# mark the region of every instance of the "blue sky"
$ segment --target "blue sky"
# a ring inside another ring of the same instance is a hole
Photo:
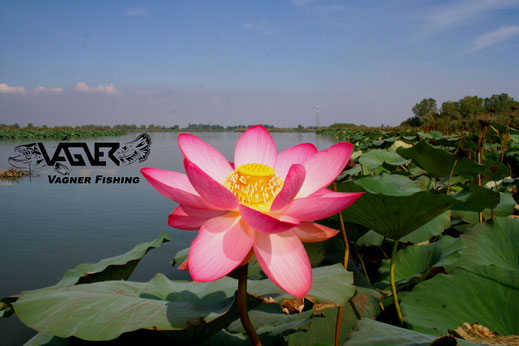
[[[123,123],[172,125],[194,123],[244,124],[265,123],[281,126],[315,125],[315,105],[320,104],[321,126],[343,121],[369,125],[396,125],[411,115],[411,107],[425,97],[434,97],[439,103],[469,95],[487,96],[504,92],[519,100],[519,0],[420,1],[416,0],[372,1],[322,1],[318,0],[256,1],[2,1],[0,7],[0,122],[42,125],[118,124]]]

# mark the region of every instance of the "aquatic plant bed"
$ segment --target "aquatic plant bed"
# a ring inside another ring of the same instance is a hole
[[[87,137],[112,136],[117,136],[126,134],[125,131],[110,129],[86,129],[64,128],[38,128],[36,129],[4,129],[0,130],[0,139],[42,139],[46,138],[69,139]]]
[[[478,129],[447,135],[435,131],[375,130],[362,132],[345,129],[329,130],[327,134],[352,143],[353,152],[346,167],[326,191],[362,193],[361,197],[342,212],[317,221],[320,227],[307,227],[303,243],[311,265],[312,286],[303,299],[292,296],[262,270],[270,266],[253,257],[248,264],[247,304],[250,322],[264,345],[344,344],[349,345],[427,345],[433,342],[472,345],[494,343],[514,345],[519,343],[519,220],[517,207],[519,175],[519,131],[506,124],[482,121]],[[148,252],[173,240],[179,230],[172,230],[151,240],[137,245],[129,252],[94,263],[82,264],[66,272],[56,285],[5,297],[0,302],[0,316],[7,317],[16,314],[21,321],[38,332],[30,344],[68,344],[113,340],[120,344],[167,344],[250,345],[247,332],[240,320],[238,284],[244,276],[236,270],[217,280],[205,282],[171,280],[160,273],[146,283],[128,280],[139,262]],[[200,189],[200,196],[181,192],[182,203],[199,203],[207,209],[188,207],[175,210],[168,220],[179,228],[192,226],[206,217],[220,217],[223,209],[211,209],[212,202],[201,201],[204,190]],[[168,186],[167,174],[157,170],[158,178],[152,184],[163,194],[178,197],[180,186]],[[189,247],[172,256],[172,266],[189,271]],[[198,155],[214,165],[208,147],[187,154]],[[212,187],[217,186],[194,167],[189,167],[192,176],[201,177]],[[305,197],[321,201],[329,193],[320,190]],[[338,234],[324,241],[330,229],[339,230]],[[336,163],[322,160],[323,171]],[[264,218],[275,227],[289,219],[277,222]],[[279,210],[289,216],[290,204]],[[299,218],[312,220],[313,215],[306,213]],[[302,154],[298,165],[305,167],[305,160]],[[200,260],[197,266],[213,265]],[[152,230],[143,230],[143,237]],[[183,136],[193,142],[198,139]],[[214,239],[215,248],[221,245]]]

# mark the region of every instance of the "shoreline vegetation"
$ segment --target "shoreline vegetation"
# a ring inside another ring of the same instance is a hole
[[[10,169],[4,170],[0,169],[0,180],[6,180],[15,181],[26,176],[32,175],[29,172],[18,168],[12,167]]]
[[[457,101],[445,101],[439,108],[434,98],[424,99],[411,108],[413,116],[404,121],[398,126],[368,126],[349,123],[337,123],[324,127],[298,125],[297,127],[289,128],[276,127],[272,125],[262,124],[270,132],[313,132],[326,135],[333,135],[338,131],[357,131],[361,132],[392,131],[408,131],[419,130],[424,132],[439,131],[445,135],[457,133],[461,131],[477,131],[482,127],[482,123],[498,123],[517,128],[519,127],[519,102],[505,93],[501,93],[485,98],[477,96],[467,96]],[[179,125],[164,126],[166,125],[144,124],[140,125],[132,124],[100,125],[90,124],[79,126],[61,126],[49,127],[45,125],[36,128],[31,122],[22,128],[18,123],[10,125],[0,123],[0,140],[9,139],[36,139],[53,138],[63,140],[88,137],[109,136],[118,136],[133,132],[243,132],[248,128],[255,125],[236,125],[226,126],[215,124],[190,124],[182,129]]]
[[[138,126],[134,124],[100,125],[91,124],[79,126],[62,126],[48,127],[44,125],[40,127],[36,127],[30,123],[23,127],[18,124],[0,124],[0,140],[7,139],[58,139],[65,140],[88,137],[113,136],[125,135],[130,132],[242,132],[253,125],[246,125],[228,126],[205,124],[190,124],[187,127],[181,128],[177,125],[169,126],[151,124]],[[294,128],[279,128],[272,125],[263,125],[272,132],[315,132],[319,129],[315,127],[305,127],[301,125]]]

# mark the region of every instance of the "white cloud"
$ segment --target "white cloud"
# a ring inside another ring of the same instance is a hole
[[[84,82],[80,82],[76,84],[75,90],[80,92],[99,93],[104,93],[113,95],[120,94],[122,93],[118,91],[113,84],[102,85],[94,86],[89,86]]]
[[[130,16],[140,16],[146,14],[145,10],[141,8],[137,7],[132,7],[134,8],[129,8],[125,11],[125,15]]]
[[[37,94],[46,93],[52,93],[54,94],[61,93],[65,90],[62,88],[58,87],[50,88],[46,88],[42,86],[37,86],[33,91],[33,93]]]
[[[0,83],[0,93],[5,94],[25,94],[26,92],[25,88],[21,86],[9,86],[9,85],[4,83]]]
[[[427,18],[431,27],[430,30],[440,30],[484,15],[491,11],[519,7],[519,0],[461,0],[459,1],[451,2],[446,5],[440,7],[431,13]]]
[[[473,41],[472,46],[470,50],[474,52],[482,50],[497,44],[501,42],[511,38],[519,35],[519,26],[515,25],[511,25],[509,26],[502,26],[496,30],[491,32],[486,33],[480,36]]]

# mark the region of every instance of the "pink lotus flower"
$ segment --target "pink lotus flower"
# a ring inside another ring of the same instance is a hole
[[[156,190],[180,205],[169,215],[168,224],[173,227],[188,230],[200,230],[189,251],[188,265],[191,276],[196,281],[211,281],[223,277],[240,265],[248,262],[255,255],[262,269],[269,278],[285,291],[297,297],[304,297],[311,288],[312,276],[310,262],[302,243],[323,241],[335,235],[338,231],[312,222],[335,214],[349,206],[360,197],[361,193],[339,193],[326,189],[342,171],[349,160],[352,150],[352,143],[338,143],[319,153],[313,144],[307,143],[294,146],[278,154],[273,139],[265,128],[259,125],[249,128],[239,139],[235,149],[234,164],[227,161],[221,153],[194,135],[181,133],[178,138],[180,148],[185,158],[184,163],[186,174],[146,167],[140,171]]]

